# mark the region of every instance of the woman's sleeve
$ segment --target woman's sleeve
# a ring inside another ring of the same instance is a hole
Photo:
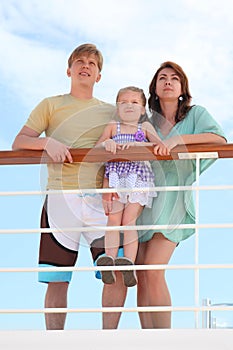
[[[223,137],[226,138],[224,133],[221,127],[218,123],[204,107],[200,106],[194,106],[190,112],[194,113],[193,114],[193,133],[195,134],[208,133],[213,133]],[[217,159],[213,159],[209,158],[210,159],[201,159],[200,162],[200,173],[202,173],[212,165],[216,160]],[[196,179],[196,173],[195,175],[196,167],[196,162],[197,161],[193,160],[193,172],[188,176],[186,181],[186,185],[189,185],[193,183]]]
[[[195,122],[194,128],[194,132],[195,134],[206,133],[212,133],[216,134],[225,138],[225,135],[220,125],[219,124],[204,107],[199,106],[195,106],[194,109],[194,124]]]

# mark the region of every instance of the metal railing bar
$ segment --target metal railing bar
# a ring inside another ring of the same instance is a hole
[[[111,154],[111,153],[99,148],[88,148],[70,149],[74,162],[101,162],[127,160],[168,160],[179,159],[180,153],[204,153],[217,152],[217,156],[220,158],[233,158],[233,144],[230,143],[226,144],[193,144],[179,145],[172,149],[170,156],[156,156],[154,155],[152,146],[138,146],[130,148],[130,152],[127,150],[118,150],[117,154]],[[46,152],[42,150],[4,150],[0,152],[0,165],[11,165],[34,164],[46,164],[53,163],[52,159],[48,156]]]
[[[36,195],[41,195],[54,194],[54,195],[62,193],[67,194],[93,194],[110,193],[118,191],[121,192],[128,192],[129,189],[116,189],[118,190],[107,188],[103,188],[99,189],[90,189],[68,190],[52,190],[54,191],[49,190],[21,191],[4,191],[0,192],[0,196],[16,196],[29,195],[27,196]],[[179,191],[195,191],[218,190],[233,190],[233,185],[213,185],[209,186],[205,185],[196,186],[195,184],[191,186],[156,186],[152,188],[140,188],[140,191],[149,191],[151,190],[160,192]],[[138,192],[138,189],[130,189],[130,191],[134,192]]]
[[[193,312],[216,311],[233,311],[233,306],[227,306],[221,305],[223,306],[178,306],[180,307],[172,306],[158,306],[136,307],[114,307],[92,308],[54,308],[32,309],[0,309],[1,314],[19,314],[26,313],[24,314],[41,313],[45,314],[52,313],[97,313],[128,312],[171,312]]]
[[[176,265],[164,264],[158,265],[124,265],[124,270],[180,270],[195,270],[216,269],[233,269],[233,264],[180,264]],[[19,272],[25,272],[60,271],[86,272],[87,271],[106,271],[113,270],[113,266],[93,266],[85,267],[87,266],[75,267],[71,266],[65,267],[56,267],[52,266],[50,267],[10,267],[0,268],[0,273]],[[114,266],[114,271],[122,271],[122,266]]]
[[[73,228],[75,227],[69,228],[62,228],[62,232],[76,232],[80,231],[84,232],[99,231],[107,231],[120,230],[124,231],[131,230],[135,229],[139,231],[142,230],[150,230],[155,229],[153,230],[170,229],[195,229],[196,227],[200,229],[215,228],[233,228],[233,223],[214,223],[212,224],[208,223],[204,224],[198,223],[200,224],[192,224],[170,225],[155,225],[121,226],[95,226],[87,227],[79,228],[81,227]],[[47,233],[51,232],[55,233],[59,233],[61,230],[54,228],[30,228],[28,229],[0,229],[0,234],[19,234],[23,233],[27,234],[42,233]]]

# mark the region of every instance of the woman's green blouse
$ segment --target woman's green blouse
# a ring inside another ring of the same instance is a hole
[[[191,236],[196,230],[192,228],[179,228],[180,224],[195,224],[195,209],[192,190],[183,190],[181,191],[158,191],[158,196],[154,198],[152,208],[144,208],[142,213],[137,221],[137,225],[174,225],[169,229],[155,229],[139,230],[139,241],[144,242],[150,240],[153,236],[155,232],[160,232],[168,239],[177,243]],[[151,163],[155,176],[155,186],[188,186],[192,185],[196,178],[196,160],[165,160],[163,161],[152,161]],[[213,133],[225,137],[221,127],[213,118],[206,109],[200,106],[193,106],[182,121],[178,122],[172,129],[169,134],[164,137],[161,133],[159,128],[155,127],[161,139],[164,140],[176,135],[208,133]],[[207,169],[215,160],[211,159],[204,159],[200,161],[200,173]]]

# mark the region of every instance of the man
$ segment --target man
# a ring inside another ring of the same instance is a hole
[[[81,231],[74,231],[75,227],[106,225],[106,217],[102,208],[101,194],[69,193],[61,190],[73,190],[91,188],[102,188],[103,173],[100,165],[92,163],[74,163],[69,148],[92,148],[102,133],[105,126],[114,116],[114,107],[93,97],[94,84],[100,82],[103,59],[101,52],[93,44],[83,44],[76,48],[69,57],[68,62],[67,74],[71,81],[70,93],[46,98],[39,103],[31,113],[26,123],[14,140],[12,149],[24,149],[45,150],[55,163],[48,164],[48,180],[47,187],[49,193],[45,201],[41,216],[41,228],[50,228],[52,232],[41,234],[39,257],[39,266],[74,266],[77,260]],[[72,271],[41,271],[39,275],[39,281],[47,284],[45,303],[45,308],[67,308],[67,292],[72,275]],[[94,261],[103,247],[103,238],[104,232],[82,232],[91,249]],[[64,329],[66,313],[47,313],[45,316],[46,328],[50,330],[55,329]],[[44,131],[46,137],[39,137]]]

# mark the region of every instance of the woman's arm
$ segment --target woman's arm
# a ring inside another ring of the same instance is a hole
[[[200,134],[182,135],[178,136],[182,138],[184,143],[186,144],[205,143],[218,143],[223,144],[227,143],[226,139],[222,136],[212,133],[204,133]]]
[[[200,134],[187,134],[174,136],[164,141],[164,142],[170,150],[171,149],[175,147],[176,145],[181,144],[189,144],[208,143],[215,143],[224,144],[227,142],[225,138],[219,135],[212,133],[202,133]]]
[[[174,136],[168,139],[163,141],[164,145],[165,145],[165,149],[160,147],[159,145],[155,145],[154,150],[154,154],[159,155],[168,155],[175,146],[184,144],[188,144],[209,143],[214,143],[225,144],[227,140],[223,137],[219,135],[212,133],[202,133],[200,134],[187,134]]]

